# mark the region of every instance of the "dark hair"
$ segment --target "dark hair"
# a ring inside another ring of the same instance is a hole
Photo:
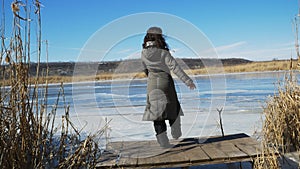
[[[165,39],[162,34],[157,34],[147,33],[144,38],[144,43],[142,45],[144,49],[147,48],[146,45],[147,42],[150,41],[154,41],[155,43],[155,45],[154,46],[160,49],[163,49],[169,51],[169,49],[168,45],[165,40]]]

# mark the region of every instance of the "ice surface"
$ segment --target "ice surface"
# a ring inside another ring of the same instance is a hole
[[[216,135],[220,135],[219,116],[217,109],[223,108],[222,114],[224,130],[225,134],[244,133],[251,135],[261,130],[263,117],[262,113],[262,109],[268,96],[273,95],[277,90],[277,82],[283,79],[285,72],[266,72],[264,73],[251,73],[219,75],[210,75],[192,76],[198,86],[196,90],[191,91],[181,82],[176,79],[175,82],[178,97],[185,115],[182,118],[182,125],[183,137],[198,137]],[[106,121],[110,121],[109,128],[105,134],[109,137],[110,141],[145,140],[155,139],[155,135],[152,122],[142,121],[142,116],[145,108],[146,100],[146,80],[126,79],[128,80],[67,84],[64,89],[67,102],[70,106],[70,115],[75,125],[82,129],[88,133],[92,133],[102,128],[106,125]],[[50,93],[49,103],[55,103],[56,95]],[[54,93],[59,90],[57,85],[50,86],[50,91]],[[62,114],[64,111],[63,106],[58,109],[58,114]],[[223,79],[214,80],[218,77]],[[220,86],[215,84],[220,82]],[[169,137],[171,132],[168,132]]]

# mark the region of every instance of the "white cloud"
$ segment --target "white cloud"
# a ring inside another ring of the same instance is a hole
[[[247,46],[243,46],[243,48],[231,48],[230,47],[235,45],[226,45],[230,48],[225,48],[222,47],[223,50],[218,50],[218,54],[220,58],[243,58],[258,61],[270,60],[275,59],[288,59],[295,56],[295,48],[294,48],[292,43],[284,43],[280,44],[271,44],[264,47],[258,45],[253,47],[254,46],[249,45]],[[223,49],[228,49],[226,50]]]
[[[215,48],[215,49],[217,52],[221,52],[227,50],[234,49],[243,45],[247,44],[247,42],[245,41],[242,41],[238,42],[231,44],[220,46]]]
[[[126,54],[132,51],[132,49],[125,49],[123,50],[118,51],[115,53],[120,54]]]
[[[199,54],[200,56],[197,55],[187,47],[180,47],[169,49],[172,55],[177,58],[243,58],[255,61],[260,61],[278,59],[289,59],[292,55],[295,59],[295,50],[293,42],[284,43],[278,44],[267,44],[263,46],[255,44],[250,44],[244,40],[237,42],[219,46],[205,50],[200,51]],[[133,49],[128,48],[128,49],[119,50],[111,53],[109,58],[114,60],[118,58],[121,59],[136,59],[140,58],[140,54],[141,50]]]
[[[261,61],[277,59],[290,59],[291,57],[296,58],[296,51],[294,46],[294,42],[289,42],[277,44],[265,44],[261,45],[254,43],[251,44],[245,41],[241,41],[239,42],[233,43],[220,46],[213,48],[208,49],[201,52],[201,57],[203,57],[208,58],[213,56],[217,51],[217,57],[220,58],[243,58],[256,61]]]
[[[241,41],[239,42],[233,43],[220,46],[208,48],[208,49],[201,51],[200,52],[200,57],[211,58],[217,58],[221,56],[222,57],[224,53],[229,53],[236,52],[236,51],[241,49],[241,47],[246,46],[244,45],[248,43],[245,41]]]
[[[126,59],[137,59],[141,57],[141,51],[135,51],[126,56]]]

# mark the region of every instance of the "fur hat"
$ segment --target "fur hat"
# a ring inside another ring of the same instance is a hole
[[[147,33],[156,34],[162,34],[162,29],[158,27],[150,27],[147,31]]]

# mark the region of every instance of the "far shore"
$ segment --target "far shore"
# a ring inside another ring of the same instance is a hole
[[[256,72],[279,71],[288,70],[296,70],[298,69],[297,65],[297,61],[293,60],[294,61],[286,60],[275,60],[273,61],[257,61],[249,63],[244,63],[236,65],[227,66],[219,67],[207,67],[199,69],[189,69],[184,71],[189,75],[200,75],[213,74],[233,73]],[[96,81],[100,81],[120,79],[139,79],[146,78],[146,74],[142,72],[130,73],[110,73],[102,72],[104,73],[99,73],[95,75],[86,75],[70,76],[58,75],[45,77],[45,76],[38,78],[40,84],[66,83],[79,82]],[[33,82],[37,80],[36,76],[30,79]],[[1,81],[4,83],[5,85],[5,81]]]
[[[274,61],[259,61],[248,63],[231,66],[226,66],[215,68],[217,67],[211,67],[199,69],[195,69],[185,70],[187,74],[192,75],[204,75],[212,72],[217,73],[232,73],[255,72],[277,71],[284,70],[296,70],[297,68],[297,61],[283,60],[278,60]],[[135,73],[100,73],[96,75],[92,76],[50,76],[47,78],[44,77],[40,79],[44,84],[46,79],[48,83],[62,83],[60,82],[67,83],[73,82],[94,81],[100,81],[116,79],[131,79],[136,78],[134,79],[146,78],[146,75],[142,72],[139,72]]]

